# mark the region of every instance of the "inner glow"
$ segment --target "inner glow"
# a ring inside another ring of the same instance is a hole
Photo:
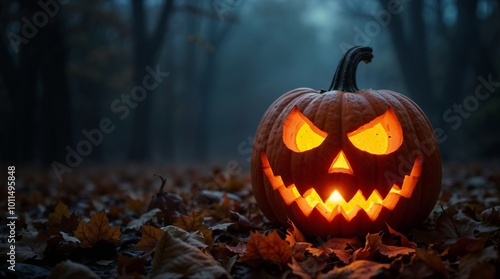
[[[392,153],[400,147],[403,141],[403,135],[401,126],[395,114],[390,107],[385,113],[377,117],[373,120],[354,131],[347,134],[350,141],[356,148],[369,153],[379,155]]]
[[[327,221],[331,221],[337,214],[342,214],[348,221],[355,217],[360,210],[364,210],[371,220],[376,220],[383,206],[391,211],[396,207],[401,197],[410,198],[414,190],[420,176],[422,168],[422,160],[420,156],[416,158],[410,174],[405,176],[401,186],[394,184],[384,199],[377,190],[373,191],[368,198],[364,197],[360,190],[348,201],[344,199],[338,190],[333,190],[332,193],[325,202],[322,199],[312,187],[301,196],[294,183],[285,187],[283,180],[279,175],[275,176],[273,172],[267,157],[263,151],[261,157],[264,172],[274,190],[279,192],[285,204],[289,206],[295,203],[307,218],[315,208],[324,216]]]
[[[334,160],[328,171],[329,173],[340,172],[349,174],[353,175],[352,169],[343,151],[341,150]]]
[[[283,125],[283,140],[286,146],[293,151],[298,152],[303,152],[317,147],[322,144],[328,134],[317,127],[305,116],[295,107],[294,107],[288,116]]]
[[[318,146],[323,142],[325,138],[318,134],[313,131],[310,126],[303,122],[302,126],[299,128],[296,137],[295,136],[297,149],[300,151],[304,151],[309,150]]]

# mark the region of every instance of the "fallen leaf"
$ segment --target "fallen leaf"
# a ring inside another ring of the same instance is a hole
[[[432,253],[430,253],[420,249],[416,249],[416,256],[421,260],[428,266],[433,270],[438,273],[445,278],[449,278],[449,275],[447,270],[444,264],[440,258],[440,257]]]
[[[16,242],[16,260],[21,262],[28,259],[34,259],[41,260],[45,258],[44,253],[47,246],[47,242],[51,237],[59,236],[59,232],[53,229],[48,231],[42,232],[43,231],[38,232],[30,231],[23,230],[21,234],[21,240]]]
[[[317,248],[325,252],[325,254],[329,256],[333,254],[335,256],[345,264],[347,264],[350,262],[351,256],[354,251],[353,248],[361,247],[361,243],[357,237],[351,238],[332,238],[327,241]],[[309,249],[311,253],[312,251]]]
[[[88,248],[93,246],[98,240],[103,240],[112,244],[117,244],[120,240],[120,226],[114,227],[115,228],[110,227],[108,218],[103,210],[94,214],[90,219],[89,223],[86,223],[81,219],[78,228],[74,231],[75,236],[81,241],[80,246],[84,248]]]
[[[61,230],[67,233],[73,233],[77,228],[80,221],[80,218],[76,215],[73,212],[68,218],[64,216],[62,216],[60,225],[59,226]]]
[[[52,270],[47,279],[77,279],[81,278],[90,279],[100,279],[100,276],[94,273],[91,269],[84,265],[79,263],[73,262],[69,260],[60,263],[55,266]]]
[[[188,216],[184,215],[180,215],[174,225],[188,232],[192,232],[199,231],[203,234],[207,245],[212,245],[213,241],[212,236],[212,230],[203,224],[204,215],[197,215],[193,212],[192,214]]]
[[[382,240],[380,235],[378,234],[370,234],[368,233],[366,237],[365,246],[364,248],[360,248],[355,251],[353,253],[351,261],[366,260],[371,260],[376,251],[377,252],[382,244]]]
[[[288,264],[288,265],[292,271],[292,273],[298,276],[302,279],[309,279],[316,278],[317,276],[327,265],[326,261],[321,261],[313,257],[309,257],[305,260],[301,262],[298,261],[292,257],[292,262]]]
[[[247,248],[246,253],[239,259],[244,262],[264,261],[276,264],[282,267],[286,267],[292,255],[292,251],[289,246],[288,243],[279,236],[276,230],[273,230],[270,234],[266,236],[261,234],[257,232],[251,232],[250,237],[247,243]]]
[[[152,263],[152,270],[148,277],[149,278],[229,278],[230,276],[227,272],[215,259],[198,248],[179,238],[171,234],[168,228],[159,241],[155,249],[155,254]],[[190,233],[185,231],[181,232],[177,231],[178,235],[189,235]]]
[[[76,244],[80,243],[81,241],[77,238],[73,236],[71,236],[68,234],[62,231],[59,232],[64,240],[64,241]]]
[[[173,237],[181,240],[184,242],[200,249],[204,249],[208,247],[205,240],[204,236],[200,231],[188,232],[176,226],[170,225],[161,229],[167,232]]]
[[[387,264],[383,264],[365,260],[358,260],[344,267],[340,268],[335,268],[327,273],[318,278],[325,279],[343,278],[348,279],[367,279],[383,273],[383,269],[389,269],[391,265]]]
[[[140,218],[134,219],[128,223],[126,229],[128,229],[139,230],[143,225],[151,220],[157,216],[155,215],[159,212],[161,212],[161,210],[157,208],[155,208],[143,214],[139,217]]]
[[[133,278],[137,278],[137,276],[143,275],[146,273],[145,268],[145,263],[146,259],[143,257],[128,257],[121,254],[118,257],[118,266],[117,270],[118,274],[119,275],[126,278],[128,278],[124,276],[129,276]]]
[[[497,258],[498,260],[498,253],[493,246],[490,246],[473,253],[469,253],[462,257],[459,263],[458,272],[460,278],[480,278],[484,279],[489,278],[495,278],[495,267],[492,265]]]
[[[246,246],[243,242],[239,242],[235,247],[227,245],[225,245],[226,249],[236,254],[244,254],[246,251]]]
[[[125,199],[125,207],[129,210],[133,212],[138,214],[142,214],[145,210],[145,202],[139,199],[134,199],[128,196]]]
[[[453,217],[446,212],[442,212],[436,220],[436,226],[435,239],[434,243],[444,242],[444,245],[449,245],[456,242],[462,237],[469,238],[474,238],[480,233],[491,232],[499,228],[493,227],[487,226],[466,216],[465,214],[460,214],[460,212]]]
[[[292,248],[296,242],[304,242],[306,241],[304,236],[298,229],[293,222],[289,219],[288,218],[288,223],[292,226],[287,228],[287,233],[285,239],[289,244]]]
[[[401,245],[401,246],[411,248],[415,248],[416,246],[416,245],[410,242],[406,236],[399,232],[395,230],[386,223],[389,233],[396,236],[400,237]]]
[[[59,201],[56,206],[53,212],[49,214],[48,219],[50,224],[55,225],[61,224],[62,219],[63,217],[68,218],[69,218],[70,214],[67,205],[60,201]]]
[[[415,252],[414,248],[403,247],[386,245],[385,244],[381,244],[379,248],[379,252],[383,255],[388,257],[389,258],[394,258],[401,255],[408,255]]]
[[[143,251],[147,253],[153,251],[156,246],[157,243],[161,236],[163,235],[164,231],[158,228],[152,226],[144,225],[141,230],[141,237],[140,241],[132,248],[134,249]]]

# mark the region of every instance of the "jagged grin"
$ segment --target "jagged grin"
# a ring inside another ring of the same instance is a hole
[[[348,221],[353,219],[360,210],[364,210],[371,220],[375,220],[384,207],[392,211],[402,197],[407,199],[411,197],[421,174],[422,168],[422,159],[419,155],[415,160],[410,174],[405,176],[401,186],[394,184],[389,192],[385,197],[381,197],[380,193],[375,189],[368,198],[364,197],[360,190],[348,201],[345,201],[341,194],[335,189],[326,201],[323,201],[314,188],[311,188],[301,195],[294,184],[285,185],[280,175],[275,175],[265,153],[261,151],[261,158],[263,170],[271,185],[274,191],[278,191],[286,205],[289,206],[295,203],[306,217],[310,215],[315,207],[329,222],[338,214],[342,214]]]

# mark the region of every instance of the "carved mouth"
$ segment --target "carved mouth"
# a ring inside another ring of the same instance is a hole
[[[385,197],[381,197],[378,191],[374,190],[371,195],[366,199],[359,190],[349,201],[345,201],[338,191],[335,189],[327,200],[323,201],[314,188],[311,188],[302,195],[298,191],[295,184],[285,185],[280,175],[275,175],[265,153],[261,151],[261,158],[263,170],[269,181],[274,191],[278,191],[286,205],[289,206],[295,202],[306,217],[310,215],[315,207],[329,222],[338,214],[342,214],[346,220],[351,220],[357,215],[360,210],[364,210],[371,220],[375,221],[383,207],[393,210],[398,203],[401,197],[407,198],[411,197],[421,174],[422,168],[422,159],[419,155],[415,160],[410,174],[405,176],[401,187],[394,184],[389,192]]]

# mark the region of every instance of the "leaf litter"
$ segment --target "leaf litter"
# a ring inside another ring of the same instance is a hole
[[[19,220],[16,235],[18,278],[44,277],[53,278],[69,278],[72,273],[91,278],[356,278],[496,278],[500,264],[498,247],[500,238],[500,170],[499,166],[481,165],[462,166],[450,164],[444,166],[443,190],[438,204],[425,222],[406,232],[398,232],[388,226],[385,231],[369,234],[365,237],[319,239],[306,237],[290,220],[289,226],[278,226],[268,222],[256,205],[248,175],[226,176],[219,168],[207,173],[196,169],[181,170],[149,166],[117,166],[82,169],[70,175],[59,185],[48,174],[38,171],[26,171],[16,184]],[[9,247],[2,241],[0,249],[4,258]],[[2,228],[0,238],[7,240],[8,231]],[[0,276],[5,277],[11,275],[2,270]],[[159,182],[154,173],[162,174]]]

